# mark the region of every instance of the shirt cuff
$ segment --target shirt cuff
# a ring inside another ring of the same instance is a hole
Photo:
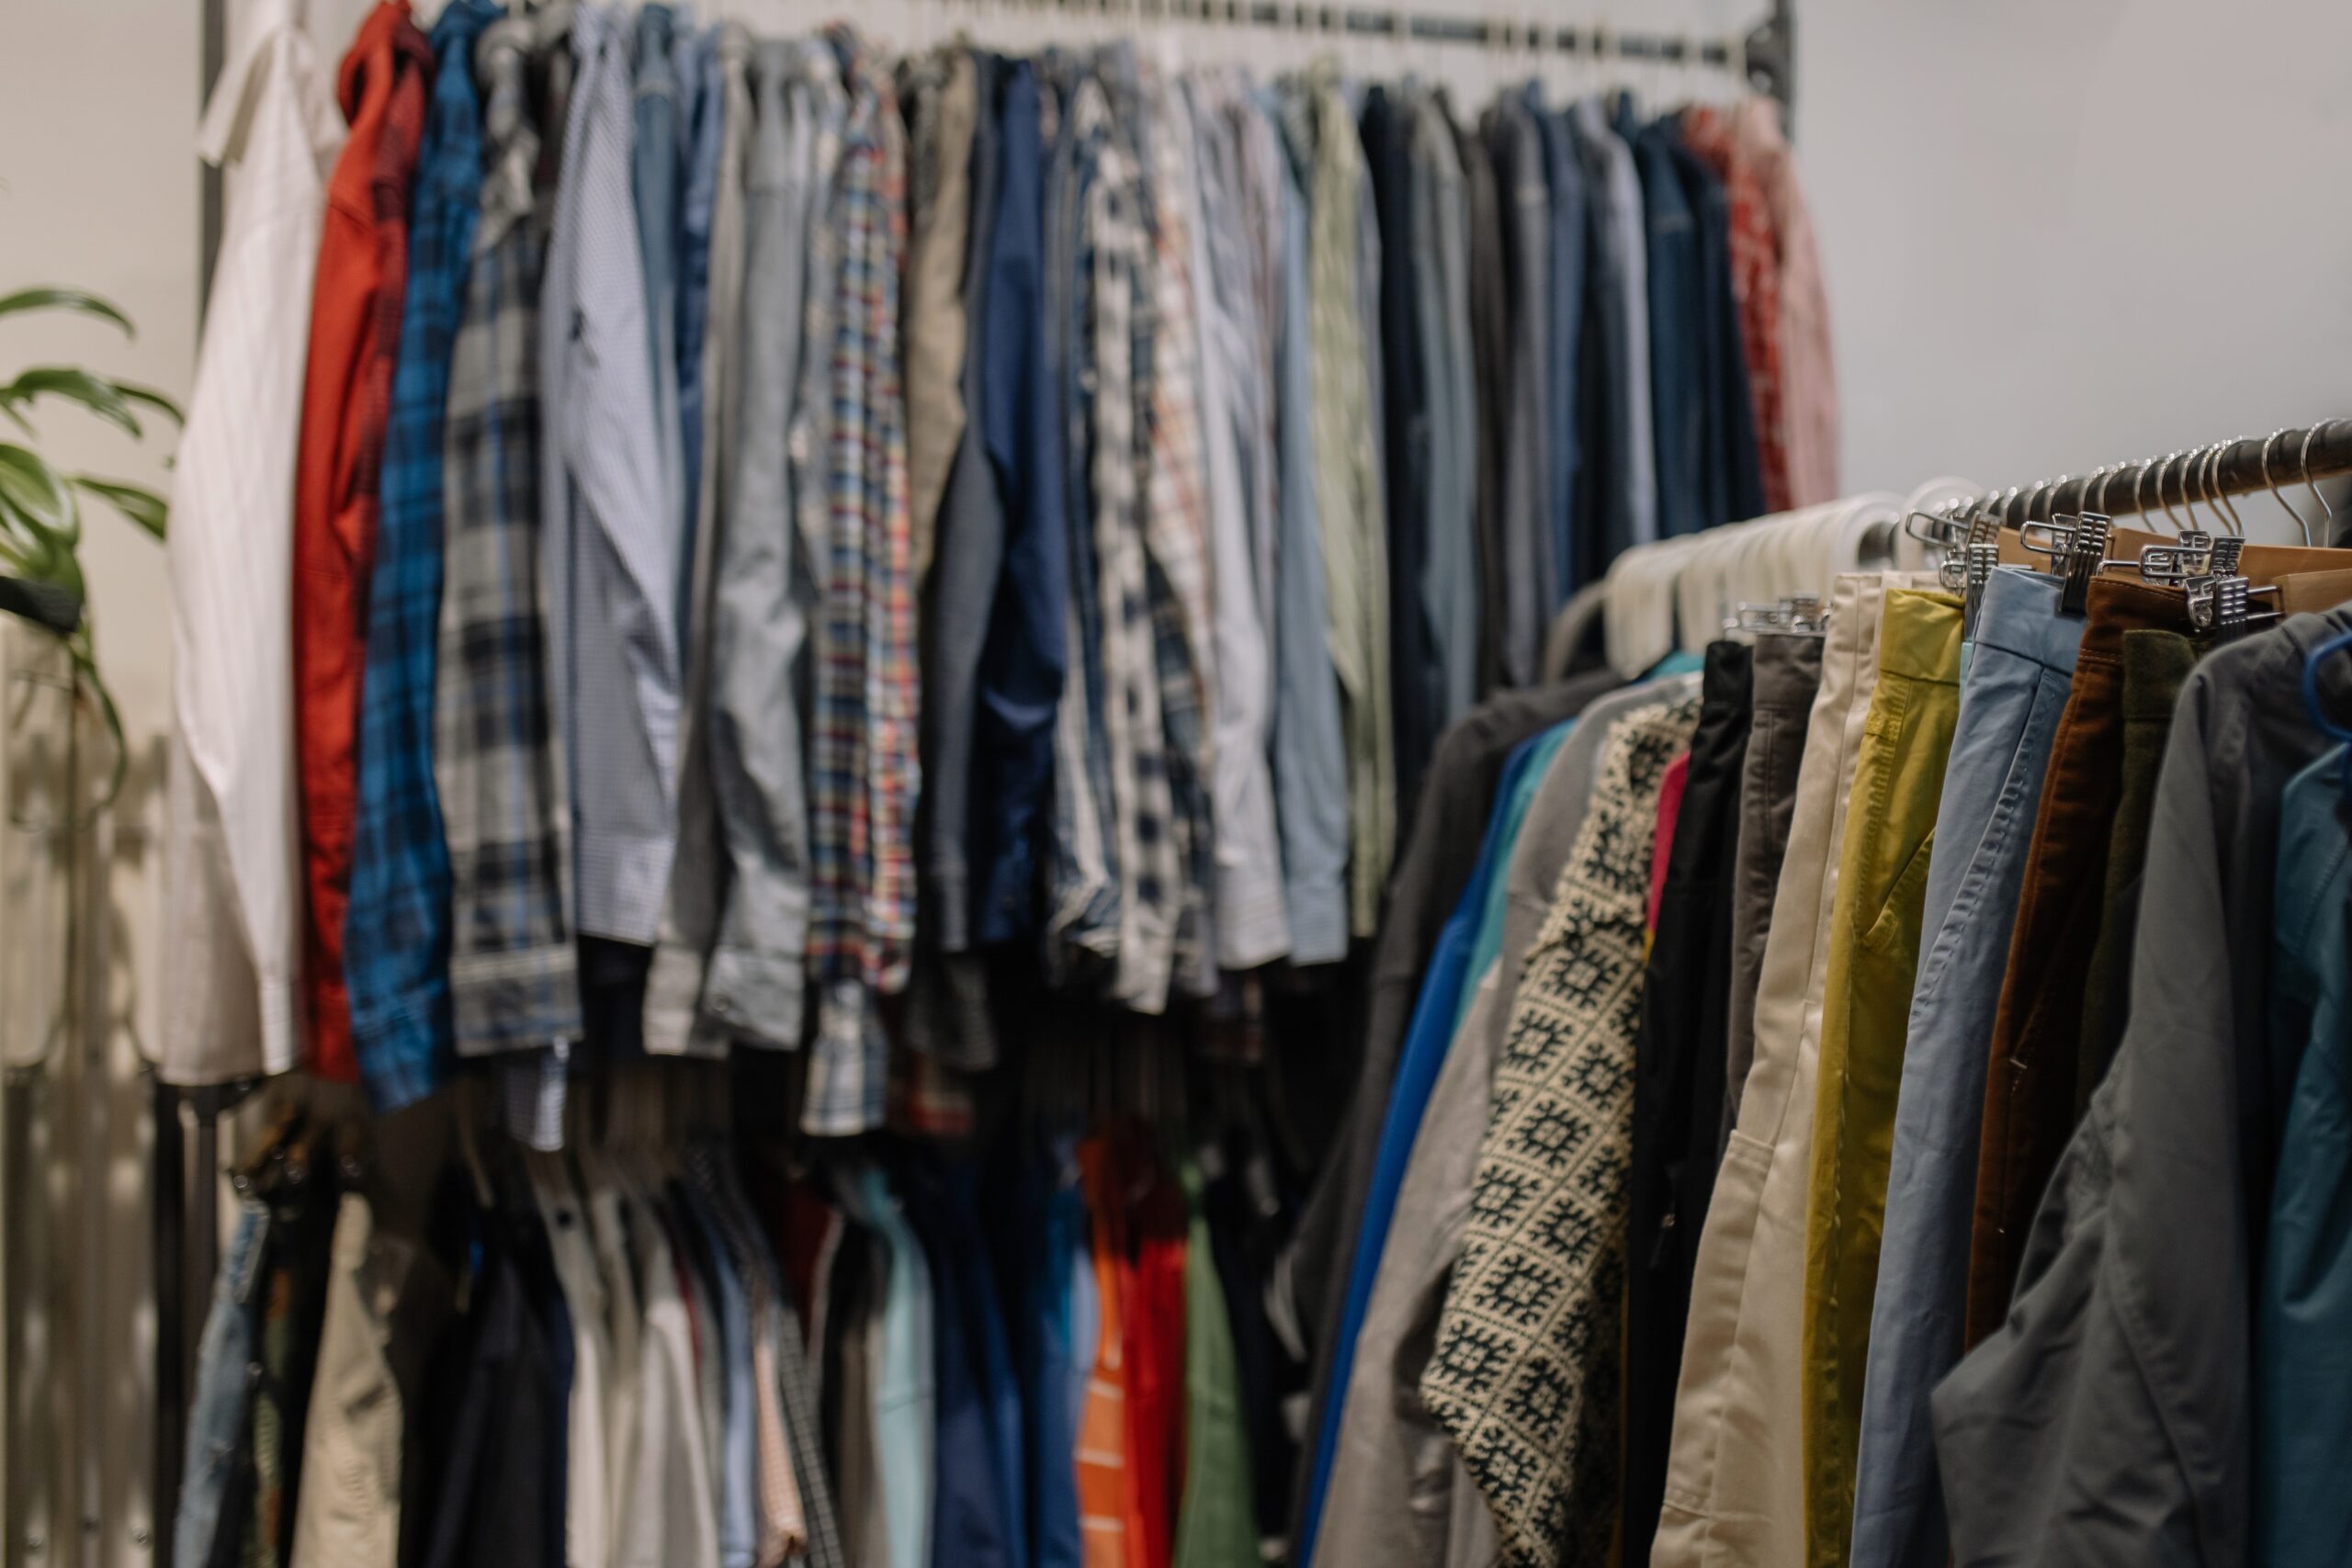
[[[722,943],[711,957],[704,1009],[708,1018],[749,1043],[793,1050],[801,1045],[806,1001],[806,976],[799,953],[761,952]]]
[[[1344,887],[1336,883],[1301,882],[1290,880],[1285,892],[1291,939],[1290,961],[1295,966],[1337,963],[1346,958],[1349,944],[1348,914]]]

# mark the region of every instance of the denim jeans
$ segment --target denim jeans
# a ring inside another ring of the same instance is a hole
[[[258,1318],[258,1279],[269,1219],[264,1204],[249,1199],[243,1201],[237,1225],[220,1269],[200,1341],[195,1393],[190,1408],[185,1451],[186,1468],[174,1529],[174,1562],[199,1566],[210,1560],[229,1475],[248,1437],[248,1415],[254,1379],[251,1368]]]
[[[1923,935],[1898,1094],[1858,1439],[1851,1546],[1853,1561],[1931,1568],[1947,1553],[1928,1416],[1928,1393],[1961,1355],[1960,1300],[1965,1272],[1986,1053],[2042,780],[2072,678],[2083,622],[2059,613],[2059,583],[2047,576],[2004,569],[1987,585],[1944,780],[1921,925]]]

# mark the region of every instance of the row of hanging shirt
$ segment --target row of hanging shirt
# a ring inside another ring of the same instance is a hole
[[[2346,1441],[2345,1066],[2352,814],[2346,749],[2352,551],[2120,533],[2094,519],[2039,525],[2040,556],[2011,529],[1956,592],[1944,574],[1857,570],[1759,632],[1677,655],[1611,694],[1623,671],[1548,688],[1549,708],[1483,708],[1484,744],[1442,761],[1430,791],[1489,800],[1482,845],[1433,811],[1418,824],[1382,944],[1418,998],[1374,1007],[1358,1104],[1289,1262],[1317,1333],[1315,1450],[1302,1473],[1300,1562],[1718,1564],[2337,1561],[2352,1524],[2335,1471]],[[1890,495],[1628,553],[1612,570],[1609,606],[1648,625],[1645,608],[1708,555],[1848,559],[1912,510]],[[1711,637],[1721,611],[1681,619],[1685,647]]]
[[[1262,1286],[1276,1247],[1244,1147],[1219,1138],[1188,1148],[1132,1124],[1080,1137],[1005,1139],[983,1156],[865,1147],[795,1174],[774,1145],[742,1159],[722,1134],[652,1129],[643,1111],[698,1088],[671,1065],[628,1072],[607,1127],[549,1153],[482,1141],[456,1096],[370,1133],[315,1108],[284,1112],[238,1168],[236,1218],[198,1358],[174,1561],[343,1568],[461,1565],[884,1568],[1078,1568],[1082,1562],[1229,1566],[1259,1560],[1261,1498],[1279,1534],[1286,1456]]]
[[[367,18],[331,93],[291,0],[252,0],[202,143],[230,174],[226,235],[174,504],[175,654],[164,1077],[198,1084],[307,1065],[394,1108],[431,1092],[462,1059],[507,1062],[520,1130],[551,1137],[569,1057],[809,1044],[808,1128],[851,1134],[883,1119],[893,1038],[957,1070],[996,1059],[988,982],[1002,956],[1131,1012],[1156,1014],[1264,964],[1329,964],[1369,935],[1437,733],[1487,690],[1533,680],[1544,621],[1620,547],[1831,491],[1836,423],[1819,272],[1786,147],[1765,103],[1640,119],[1625,97],[1555,109],[1514,90],[1471,124],[1426,86],[1163,70],[1123,46],[1024,61],[953,45],[897,63],[846,29],[791,41],[684,26],[669,9],[450,3],[425,39],[396,0]]]

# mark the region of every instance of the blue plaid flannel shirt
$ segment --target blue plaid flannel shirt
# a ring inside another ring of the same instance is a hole
[[[381,514],[368,598],[351,897],[345,925],[345,964],[356,1053],[371,1099],[379,1111],[392,1111],[430,1094],[447,1074],[450,1056],[448,958],[450,878],[433,771],[435,665],[443,579],[443,432],[450,350],[462,304],[483,167],[481,109],[471,68],[474,42],[501,12],[490,0],[452,0],[435,24],[431,39],[438,67],[420,152],[410,228],[409,268],[381,471]]]

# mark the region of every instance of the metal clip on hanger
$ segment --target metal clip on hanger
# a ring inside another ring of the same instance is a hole
[[[2106,561],[2107,549],[2112,530],[2112,519],[2103,514],[2086,512],[2075,518],[2065,557],[2061,600],[2062,611],[2079,615],[2086,609],[2088,584]]]
[[[2254,587],[2244,576],[2209,576],[2191,581],[2188,589],[2188,606],[2193,626],[2222,637],[2233,637],[2253,626],[2276,623],[2284,617],[2278,608],[2255,608],[2253,602],[2255,595],[2268,595],[2275,601],[2278,590],[2274,586]]]
[[[1984,598],[1991,576],[2000,561],[1997,543],[1973,543],[1963,547],[1962,592],[1963,598],[1963,637],[1973,638]]]

